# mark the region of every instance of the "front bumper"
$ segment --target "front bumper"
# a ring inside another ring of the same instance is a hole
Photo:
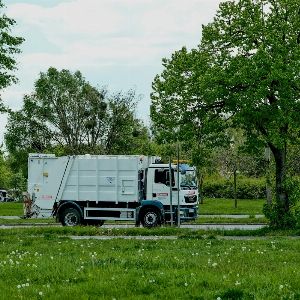
[[[180,217],[181,221],[185,221],[194,220],[197,218],[197,207],[193,207],[183,208],[181,206],[180,211]]]

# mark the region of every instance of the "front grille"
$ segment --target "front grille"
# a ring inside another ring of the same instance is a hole
[[[195,195],[191,196],[185,196],[184,199],[185,197],[185,202],[188,203],[196,203],[197,201],[197,196]]]

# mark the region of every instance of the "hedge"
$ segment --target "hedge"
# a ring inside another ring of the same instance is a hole
[[[266,188],[264,179],[252,179],[246,178],[248,179],[243,179],[237,180],[237,199],[261,199],[266,197]],[[217,180],[210,180],[203,183],[202,193],[204,197],[213,198],[234,198],[233,180],[225,180],[219,179]]]

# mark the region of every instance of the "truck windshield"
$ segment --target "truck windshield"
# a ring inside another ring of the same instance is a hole
[[[183,187],[190,187],[195,188],[197,187],[196,183],[196,181],[197,183],[196,178],[194,174],[190,173],[186,172],[188,173],[182,174],[180,176],[180,186]]]

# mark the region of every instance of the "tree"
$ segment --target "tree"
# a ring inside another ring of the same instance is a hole
[[[95,148],[95,147],[103,135],[103,123],[107,105],[104,100],[105,94],[104,90],[100,91],[93,87],[83,78],[82,74],[78,71],[73,74],[67,70],[58,71],[54,68],[49,68],[47,73],[41,73],[39,78],[35,84],[35,92],[25,99],[25,104],[33,109],[33,114],[36,118],[36,120],[45,130],[46,137],[50,136],[51,140],[58,145],[67,147],[68,151],[73,154],[78,154],[83,150],[82,147]]]
[[[10,185],[11,171],[7,162],[7,160],[5,160],[4,155],[2,149],[0,149],[0,189],[8,189]]]
[[[30,149],[34,151],[42,152],[55,147],[64,149],[65,154],[77,154],[83,151],[87,148],[92,149],[95,153],[98,144],[103,135],[105,114],[107,105],[104,100],[105,94],[104,90],[98,90],[85,81],[81,73],[78,71],[73,74],[67,70],[58,71],[54,68],[50,68],[46,73],[41,73],[39,78],[35,83],[35,89],[33,93],[24,96],[23,108],[19,111],[10,113],[5,138],[7,148],[11,153],[23,149]]]
[[[107,117],[105,118],[106,130],[104,141],[104,146],[103,146],[105,153],[110,154],[146,154],[145,151],[148,152],[150,140],[150,138],[148,130],[142,122],[135,117],[136,105],[137,101],[136,98],[136,94],[134,90],[129,90],[127,93],[119,92],[108,97]]]
[[[20,170],[19,172],[15,173],[12,174],[10,180],[10,193],[11,197],[17,201],[22,201],[23,199],[23,192],[27,190],[26,183],[26,179]]]
[[[186,142],[190,142],[202,145],[214,144],[213,145],[223,144],[226,135],[222,134],[225,124],[223,118],[216,114],[211,114],[207,106],[207,113],[203,114],[201,103],[203,99],[200,80],[204,75],[208,65],[207,57],[197,50],[193,48],[189,53],[184,46],[181,50],[175,52],[170,59],[163,59],[164,70],[161,74],[156,76],[152,85],[153,91],[151,95],[152,101],[150,111],[152,123],[152,131],[158,142],[173,142],[177,140]],[[210,126],[215,129],[211,130]]]
[[[0,11],[1,9],[0,18],[0,89],[4,89],[13,83],[16,83],[17,79],[13,73],[16,69],[16,61],[13,55],[20,53],[20,46],[24,40],[22,37],[16,37],[11,35],[11,28],[16,24],[15,20],[7,17],[2,11],[5,7],[2,1],[0,0]],[[4,110],[3,104],[0,101],[0,109]]]
[[[222,112],[232,115],[234,125],[243,128],[248,135],[248,141],[253,143],[261,141],[270,148],[274,156],[276,167],[276,187],[277,209],[280,213],[275,217],[282,218],[282,226],[288,226],[292,224],[285,224],[285,216],[289,215],[292,204],[289,200],[289,195],[285,185],[286,177],[286,160],[288,143],[298,138],[300,121],[298,115],[300,107],[299,65],[300,51],[299,14],[300,12],[298,2],[293,0],[259,1],[242,0],[237,2],[226,2],[220,5],[220,9],[212,23],[203,28],[203,36],[201,48],[212,58],[213,64],[207,73],[206,80],[207,84],[206,88],[221,91],[220,98],[222,102]],[[206,97],[213,99],[209,91]]]
[[[241,0],[221,3],[213,22],[203,27],[202,41],[198,49],[187,52],[184,48],[170,60],[165,62],[165,71],[153,82],[157,94],[153,99],[156,109],[160,110],[165,99],[178,103],[185,104],[192,120],[203,120],[205,126],[215,132],[218,127],[211,123],[205,123],[209,116],[210,120],[217,119],[229,120],[230,127],[241,128],[246,134],[248,143],[252,148],[269,147],[273,153],[276,167],[276,204],[274,204],[276,224],[284,227],[292,226],[291,208],[294,204],[290,197],[286,184],[287,175],[286,168],[287,147],[288,143],[299,139],[300,120],[299,116],[300,106],[300,92],[299,77],[300,57],[299,2],[295,0]],[[166,70],[172,75],[173,80],[164,80]],[[194,56],[195,61],[192,67],[190,62]],[[178,55],[185,59],[175,59]]]
[[[204,175],[210,167],[212,162],[211,159],[212,148],[221,146],[228,143],[229,137],[223,129],[227,126],[222,117],[215,114],[211,114],[208,109],[205,115],[198,105],[202,100],[203,96],[200,87],[201,82],[199,81],[203,76],[207,67],[208,59],[204,54],[193,48],[190,52],[184,47],[180,50],[175,52],[170,59],[163,59],[164,70],[161,74],[156,76],[152,84],[153,91],[151,95],[152,101],[150,111],[152,123],[152,131],[157,143],[171,145],[179,141],[182,148],[197,168],[197,174],[201,195]]]
[[[109,94],[106,89],[98,89],[92,86],[87,82],[79,71],[72,73],[67,70],[58,71],[54,68],[50,68],[46,73],[41,73],[39,78],[35,83],[35,90],[30,94],[24,96],[23,106],[20,111],[10,112],[5,137],[5,142],[10,155],[11,165],[15,173],[22,169],[23,176],[27,177],[27,158],[29,152],[50,152],[58,155],[77,154],[138,154],[150,141],[148,130],[135,116],[135,109],[136,97],[135,92]]]

